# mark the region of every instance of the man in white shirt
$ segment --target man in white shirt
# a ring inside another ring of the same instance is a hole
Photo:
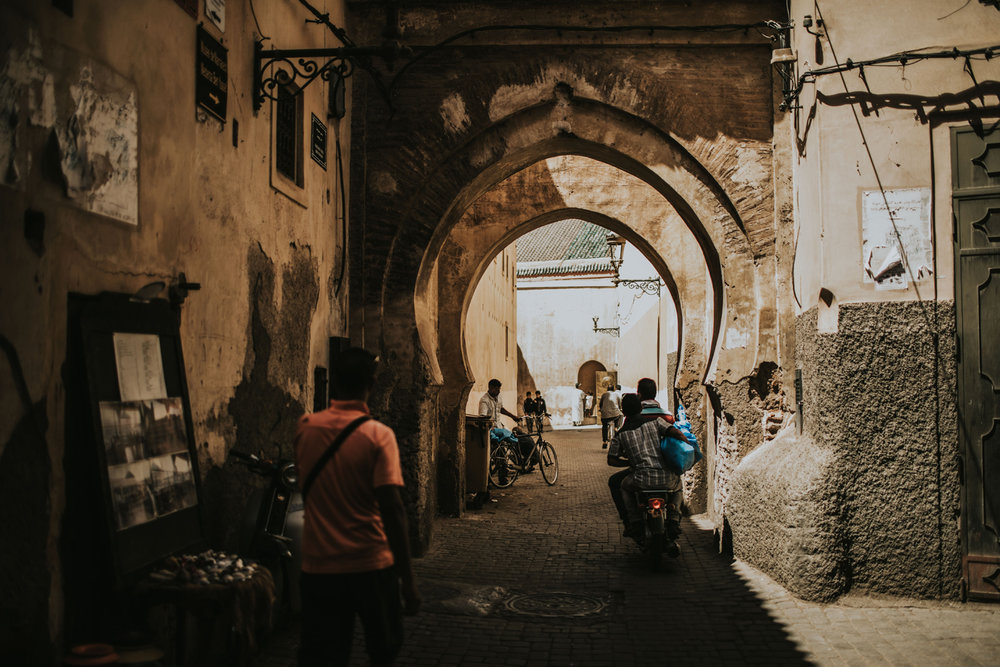
[[[500,395],[501,384],[500,380],[494,378],[489,381],[488,386],[488,390],[481,398],[479,404],[479,415],[490,417],[492,421],[492,428],[504,428],[500,418],[501,415],[505,415],[513,419],[516,423],[520,423],[520,418],[506,410],[502,404],[502,398]]]

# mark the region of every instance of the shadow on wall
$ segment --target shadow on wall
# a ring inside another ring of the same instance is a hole
[[[525,359],[520,345],[517,345],[517,392],[519,397],[524,397],[525,393],[529,391],[533,393],[539,389],[536,384],[530,369]]]

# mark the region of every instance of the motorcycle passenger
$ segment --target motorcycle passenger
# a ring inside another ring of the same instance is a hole
[[[669,410],[663,409],[655,397],[657,392],[656,382],[650,378],[641,378],[637,384],[637,392],[642,404],[641,418],[644,422],[659,417],[671,424],[676,420]]]
[[[625,536],[640,540],[644,533],[642,518],[635,496],[636,491],[642,489],[662,489],[670,491],[667,509],[668,536],[673,539],[679,531],[681,491],[681,480],[677,474],[667,469],[660,453],[659,442],[667,435],[684,438],[680,431],[662,419],[653,419],[646,421],[641,420],[642,402],[637,394],[628,394],[622,398],[622,409],[626,418],[622,429],[611,439],[607,456],[608,465],[614,467],[628,467],[629,471],[612,475],[609,484],[613,499],[625,526]]]

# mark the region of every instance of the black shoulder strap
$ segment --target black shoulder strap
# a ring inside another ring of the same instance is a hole
[[[359,426],[363,423],[371,419],[371,415],[363,415],[350,423],[343,429],[312,468],[309,475],[303,484],[302,489],[303,502],[304,502],[309,490],[319,473],[321,471],[351,433]]]

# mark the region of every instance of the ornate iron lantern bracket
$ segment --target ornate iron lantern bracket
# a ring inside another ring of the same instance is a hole
[[[263,50],[259,42],[254,45],[253,111],[258,112],[265,98],[277,101],[279,87],[292,85],[301,91],[318,78],[327,81],[335,78],[346,79],[352,75],[355,67],[355,59],[378,56],[389,59],[406,52],[399,44],[377,47],[352,47],[279,50]]]
[[[629,288],[639,290],[646,294],[660,296],[661,282],[659,278],[651,278],[647,279],[614,279],[615,285],[623,285]]]
[[[597,333],[602,333],[610,335],[614,337],[620,337],[620,327],[608,327],[602,328],[597,326],[599,317],[594,316],[596,317],[592,317],[594,325],[593,331]]]

